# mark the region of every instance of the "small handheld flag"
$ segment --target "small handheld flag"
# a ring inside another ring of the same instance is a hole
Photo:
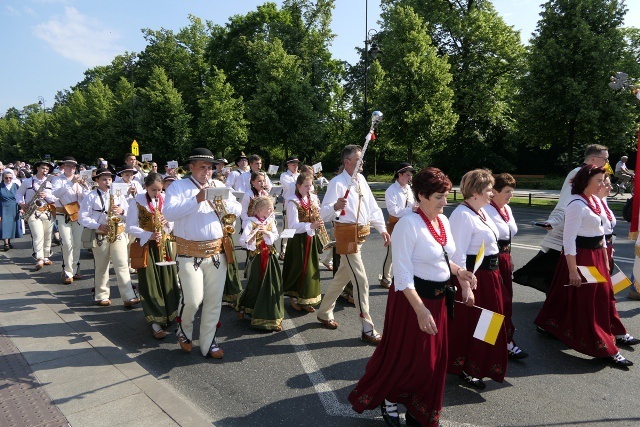
[[[483,241],[476,257],[476,258],[473,269],[473,273],[475,273],[481,265],[484,258],[485,246]]]
[[[613,288],[614,294],[619,292],[631,286],[632,283],[626,276],[622,271],[620,271],[611,277]]]
[[[482,312],[474,332],[473,337],[490,344],[494,346],[496,341],[504,320],[504,316],[486,309],[481,308]]]
[[[598,270],[595,266],[577,266],[579,271],[585,279],[585,283],[603,283],[607,281]]]

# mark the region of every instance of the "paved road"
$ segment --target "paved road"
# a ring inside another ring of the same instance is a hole
[[[341,327],[334,331],[323,329],[312,314],[301,314],[287,307],[285,330],[279,333],[261,332],[250,329],[247,321],[239,321],[230,308],[223,308],[220,341],[226,356],[221,362],[202,358],[197,351],[187,355],[180,351],[172,333],[163,341],[153,340],[140,308],[124,311],[113,281],[111,307],[101,308],[92,305],[93,260],[83,252],[82,267],[86,278],[70,286],[58,285],[61,255],[56,247],[55,265],[29,274],[155,376],[163,380],[205,411],[216,426],[380,426],[383,420],[373,410],[359,416],[350,410],[346,397],[362,374],[373,349],[360,341],[355,309],[339,301],[334,314]],[[623,352],[639,365],[627,373],[613,369],[601,362],[569,350],[557,341],[538,336],[532,323],[545,297],[538,291],[516,285],[514,307],[517,341],[532,356],[524,361],[511,363],[504,383],[487,382],[487,389],[479,393],[462,386],[457,377],[450,376],[446,388],[442,425],[523,426],[573,425],[590,426],[613,426],[638,425],[636,386],[640,380],[640,358],[630,349]],[[365,263],[372,286],[371,311],[378,327],[382,328],[387,291],[375,284],[385,252],[379,235],[374,232],[365,245]],[[514,209],[521,230],[514,239],[514,258],[518,267],[533,256],[544,231],[527,224],[532,220],[546,219],[545,211]],[[640,334],[640,303],[619,297],[618,310],[630,332]],[[632,267],[633,243],[621,237],[616,246],[620,267],[629,275]],[[16,241],[16,248],[7,254],[26,270],[31,270],[30,242]],[[616,234],[625,238],[629,225],[622,220]],[[326,287],[332,275],[323,270],[321,283]]]

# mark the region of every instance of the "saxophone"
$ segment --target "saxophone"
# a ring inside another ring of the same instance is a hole
[[[21,216],[22,219],[27,220],[38,208],[42,208],[47,204],[46,201],[39,197],[39,193],[44,189],[46,184],[53,177],[50,175],[46,177],[46,178],[38,188],[35,193],[33,198],[30,201],[27,207],[23,212]]]
[[[235,250],[235,246],[231,236],[234,234],[235,230],[234,226],[237,216],[227,212],[226,207],[222,199],[222,196],[215,196],[213,202],[213,207],[221,223],[223,233],[222,242],[224,252],[227,258],[227,262],[230,264],[234,263]]]
[[[112,243],[116,241],[118,236],[118,230],[121,220],[119,216],[115,215],[113,211],[113,207],[115,206],[113,190],[110,187],[109,206],[109,211],[107,217],[107,224],[108,228],[107,237],[106,237],[109,243]]]
[[[318,237],[323,248],[323,251],[327,250],[331,248],[335,245],[335,241],[331,241],[320,215],[319,208],[311,199],[311,218],[312,222],[318,221],[322,221],[322,224],[317,230]]]
[[[161,266],[172,265],[176,264],[176,262],[167,257],[165,243],[167,240],[172,241],[172,236],[166,232],[162,223],[163,218],[159,207],[159,203],[157,200],[156,205],[154,212],[153,224],[155,232],[161,235],[160,240],[156,242],[158,247],[159,255],[159,261],[155,264]]]

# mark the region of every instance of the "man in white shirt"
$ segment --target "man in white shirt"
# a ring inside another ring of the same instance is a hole
[[[211,179],[216,161],[211,151],[205,148],[195,148],[188,159],[191,176],[187,179],[177,180],[167,188],[163,213],[166,219],[174,222],[173,234],[176,238],[178,270],[182,291],[178,325],[178,343],[186,353],[192,350],[193,322],[201,303],[202,309],[199,338],[202,355],[218,359],[223,357],[223,351],[218,345],[215,338],[218,326],[227,271],[227,257],[224,253],[222,243],[223,231],[220,221],[221,212],[217,212],[212,201],[205,199],[205,188],[214,186]],[[239,216],[241,209],[240,204],[233,199],[223,200],[227,213]]]
[[[254,154],[249,157],[249,171],[242,173],[238,179],[239,183],[237,187],[236,191],[246,192],[251,191],[251,172],[258,172],[262,170],[262,159],[258,154]],[[265,174],[266,183],[265,187],[265,191],[270,192],[272,184],[267,174]]]
[[[80,204],[89,191],[89,184],[85,183],[76,173],[77,161],[71,156],[63,158],[59,166],[63,173],[52,180],[52,193],[57,198],[56,205],[56,219],[62,242],[61,249],[63,261],[63,267],[62,280],[64,284],[72,284],[74,279],[81,279],[80,264],[80,252],[82,245],[81,239],[83,228],[79,221],[79,214]]]
[[[349,242],[352,249],[357,246],[357,252],[340,255],[340,265],[317,311],[318,320],[328,329],[335,329],[340,325],[334,320],[333,311],[337,299],[349,281],[354,285],[354,300],[362,327],[361,340],[376,345],[380,342],[381,336],[375,329],[369,311],[369,284],[361,256],[362,245],[371,225],[383,236],[385,248],[390,244],[390,236],[387,232],[382,211],[378,205],[364,177],[358,172],[352,180],[357,168],[362,168],[359,163],[362,153],[361,146],[349,145],[343,149],[341,158],[344,170],[330,181],[322,204],[321,215],[325,222],[334,221],[335,235],[338,246],[341,233],[338,228],[357,226],[357,242]],[[348,189],[348,196],[344,197]]]
[[[626,163],[628,160],[628,156],[624,155],[616,165],[615,167],[615,171],[614,175],[621,181],[621,187],[626,189],[626,184],[628,184],[634,177],[636,175],[627,168]]]
[[[597,144],[592,144],[587,147],[585,151],[584,163],[570,171],[563,184],[558,202],[545,223],[547,232],[541,243],[541,251],[523,267],[514,272],[514,281],[520,284],[532,287],[546,293],[550,286],[563,246],[564,210],[571,196],[572,180],[577,173],[584,165],[592,164],[603,168],[607,162],[609,157],[607,147]]]
[[[144,180],[145,176],[142,171],[138,167],[138,162],[136,156],[132,153],[126,153],[124,160],[126,166],[139,172],[133,176],[133,179],[139,183],[142,188],[144,188]],[[121,176],[119,176],[115,179],[114,183],[124,182]]]
[[[235,159],[235,163],[237,167],[237,169],[231,171],[228,175],[226,181],[226,186],[233,189],[235,191],[239,191],[240,180],[239,179],[242,173],[249,171],[248,159],[244,152],[241,152],[241,155]]]

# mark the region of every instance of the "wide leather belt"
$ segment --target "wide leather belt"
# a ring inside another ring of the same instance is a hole
[[[207,241],[190,241],[176,236],[177,252],[178,256],[183,256],[201,258],[208,258],[220,253],[222,250],[222,239],[211,240]]]
[[[124,232],[125,230],[125,226],[124,224],[120,224],[118,225],[117,226],[117,230],[116,235],[118,235]],[[106,233],[102,233],[101,231],[97,230],[96,229],[96,233],[99,235],[106,235]]]
[[[492,255],[486,255],[483,259],[478,269],[481,270],[498,270],[498,254],[494,254]],[[467,255],[466,262],[466,269],[472,271],[474,267],[475,263],[476,255]]]
[[[598,249],[603,248],[603,236],[576,236],[576,247],[584,249]]]

